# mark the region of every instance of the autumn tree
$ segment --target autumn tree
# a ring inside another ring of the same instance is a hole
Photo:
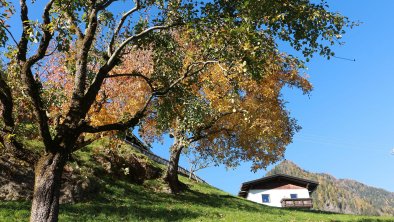
[[[44,6],[40,17],[28,10],[41,8],[43,2],[20,0],[18,4],[13,1],[0,0],[0,45],[4,53],[0,85],[0,98],[2,114],[1,142],[19,157],[35,162],[35,182],[30,221],[57,221],[59,206],[59,190],[63,168],[71,154],[85,143],[84,135],[115,131],[122,131],[138,125],[161,97],[166,97],[185,81],[198,81],[197,76],[213,65],[230,68],[235,64],[245,64],[245,74],[256,78],[264,76],[264,63],[253,58],[258,57],[266,61],[277,46],[273,39],[277,38],[288,42],[307,57],[316,52],[326,56],[332,55],[328,46],[340,38],[349,22],[346,17],[328,11],[325,3],[315,4],[307,0],[227,1],[223,0],[201,1],[138,0],[130,1],[102,0],[48,0]],[[44,149],[36,161],[18,139],[21,135],[15,135],[16,119],[23,112],[36,123]],[[181,29],[193,41],[197,41],[199,48],[191,55],[177,43],[174,31]],[[121,85],[122,79],[126,84],[133,83],[133,87],[125,85],[121,86],[112,100],[108,98],[110,90]],[[13,16],[19,18],[20,26],[9,27],[9,23]],[[62,64],[61,70],[55,66],[44,72],[52,64]],[[130,69],[123,69],[126,60],[131,64]],[[19,91],[13,85],[13,79],[21,86]],[[18,97],[27,101],[20,107]],[[246,36],[247,40],[240,44],[238,40]],[[116,5],[129,10],[121,12]],[[145,64],[149,64],[147,70],[140,70]],[[51,85],[57,86],[57,90],[51,92]],[[58,61],[59,52],[65,57]],[[64,85],[59,84],[59,78],[64,81]],[[246,158],[254,153],[245,153]],[[16,33],[22,33],[17,38]]]
[[[264,68],[265,74],[257,78],[252,75],[248,75],[245,62],[229,67],[218,65],[212,66],[201,73],[196,81],[197,85],[189,82],[179,85],[176,91],[170,92],[169,96],[158,102],[155,114],[148,115],[140,131],[150,142],[164,134],[169,134],[173,139],[173,143],[170,149],[170,158],[168,167],[164,178],[168,183],[173,193],[181,191],[182,185],[178,179],[178,166],[181,153],[186,149],[193,149],[195,153],[203,159],[209,159],[216,165],[221,163],[229,167],[236,167],[240,161],[253,161],[252,170],[257,170],[277,161],[283,157],[285,148],[291,141],[292,137],[298,126],[285,109],[284,102],[280,95],[284,86],[299,87],[305,94],[311,90],[311,86],[305,77],[299,74],[297,61],[283,54],[274,54],[270,56],[272,60],[260,61]]]

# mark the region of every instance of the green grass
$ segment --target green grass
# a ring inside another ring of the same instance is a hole
[[[358,216],[317,212],[312,212],[282,209],[269,207],[253,203],[230,195],[207,185],[195,183],[182,178],[182,181],[188,184],[191,189],[177,196],[165,193],[157,193],[152,191],[153,186],[160,186],[161,184],[158,180],[154,181],[148,181],[142,186],[119,181],[113,181],[107,180],[107,185],[102,188],[102,192],[96,196],[94,200],[82,203],[61,205],[60,214],[60,221],[332,221],[356,221],[361,222],[384,221],[394,221],[394,218]],[[27,202],[0,202],[0,221],[27,221],[29,216],[29,210],[30,204]]]
[[[329,222],[340,221],[369,222],[376,221],[394,221],[394,217],[378,217],[358,216],[312,211],[291,210],[269,207],[251,202],[228,194],[208,185],[195,182],[181,176],[181,180],[189,186],[189,190],[178,195],[174,195],[162,192],[158,192],[155,190],[163,190],[164,184],[161,179],[145,181],[143,185],[138,185],[115,179],[107,175],[94,176],[91,172],[102,172],[101,166],[93,160],[92,153],[98,152],[109,144],[109,139],[102,139],[79,151],[75,155],[76,162],[69,164],[79,166],[79,176],[92,177],[101,184],[100,192],[89,196],[94,196],[89,201],[72,204],[61,205],[59,220],[64,221],[177,221],[266,221],[290,221],[295,222],[314,221],[325,221]],[[0,222],[18,221],[28,221],[30,202],[11,201],[5,202],[0,201]],[[123,156],[132,154],[151,164],[164,169],[164,166],[158,165],[124,144],[116,150]]]

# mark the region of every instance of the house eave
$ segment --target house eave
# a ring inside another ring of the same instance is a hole
[[[286,180],[290,182],[288,183],[296,183],[301,185],[307,189],[308,189],[309,193],[313,193],[316,189],[319,184],[319,183],[314,181],[296,177],[288,175],[282,174],[276,174],[271,176],[265,177],[259,179],[246,182],[241,185],[241,188],[238,194],[238,196],[246,198],[248,193],[250,189],[253,189],[253,187],[260,184],[269,183],[270,181],[279,180]]]

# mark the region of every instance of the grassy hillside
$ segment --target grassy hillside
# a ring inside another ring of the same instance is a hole
[[[108,180],[105,188],[100,191],[94,199],[82,203],[61,205],[60,221],[361,221],[367,222],[372,221],[394,221],[394,218],[372,217],[355,216],[317,212],[307,212],[274,208],[268,207],[250,202],[230,195],[207,185],[199,184],[192,182],[182,177],[182,181],[186,183],[190,186],[190,190],[177,196],[165,193],[157,193],[153,191],[161,184],[159,180],[146,181],[142,186],[120,181],[116,181]],[[0,202],[0,221],[27,221],[29,214],[29,202]]]
[[[318,181],[320,184],[317,189],[313,194],[315,208],[319,210],[329,211],[352,214],[373,215],[394,215],[394,193],[382,189],[371,187],[353,180],[343,179],[337,179],[331,175],[319,173],[311,173],[304,170],[299,167],[291,161],[286,160],[279,164],[267,174],[269,175],[277,173],[281,173],[313,180]]]
[[[60,221],[184,221],[298,221],[357,221],[361,222],[380,221],[394,221],[394,218],[384,217],[374,217],[334,214],[314,211],[313,212],[290,210],[269,207],[253,203],[241,198],[235,197],[208,185],[195,182],[181,176],[181,180],[189,186],[189,190],[176,196],[166,192],[166,186],[157,174],[157,169],[162,170],[163,167],[151,162],[125,145],[118,147],[116,153],[105,148],[109,141],[101,141],[78,152],[74,157],[74,161],[66,166],[65,173],[75,172],[78,181],[86,182],[82,178],[89,179],[89,184],[95,184],[94,188],[81,190],[90,194],[83,196],[82,200],[77,203],[62,204],[60,211]],[[0,222],[17,221],[28,221],[30,204],[26,201],[0,201]],[[131,168],[126,172],[121,170]],[[130,169],[135,165],[137,169]],[[126,161],[134,161],[132,164]]]

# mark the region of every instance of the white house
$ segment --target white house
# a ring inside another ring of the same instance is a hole
[[[258,203],[276,207],[289,207],[312,208],[313,206],[311,195],[316,189],[318,185],[317,182],[300,178],[282,174],[274,175],[251,181],[243,183],[241,186],[241,189],[238,196],[243,197],[251,201]]]

